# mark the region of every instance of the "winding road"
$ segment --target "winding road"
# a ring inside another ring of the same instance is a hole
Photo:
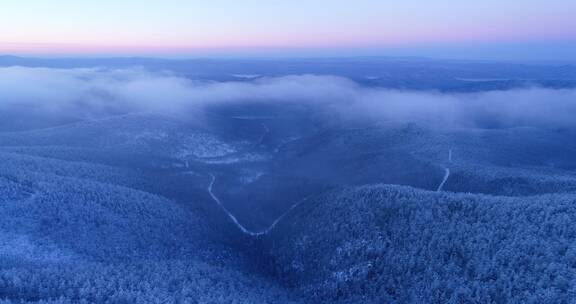
[[[230,212],[223,204],[221,200],[214,194],[213,189],[216,180],[216,176],[210,173],[211,181],[207,189],[211,197],[220,207],[227,215],[241,232],[249,236],[256,237],[264,236],[272,231],[281,220],[300,204],[307,200],[307,198],[305,198],[292,205],[290,208],[275,220],[273,222],[269,227],[261,231],[252,231],[247,228],[240,223],[235,215]]]
[[[436,191],[438,192],[442,191],[442,190],[450,175],[450,168],[446,167],[445,168],[445,174],[442,181],[438,187]],[[452,163],[452,150],[451,148],[448,152],[448,162],[451,163]]]
[[[450,170],[449,168],[445,168],[445,174],[442,181],[439,186],[438,185],[437,192],[443,191],[442,190],[442,189],[448,179],[450,175]]]

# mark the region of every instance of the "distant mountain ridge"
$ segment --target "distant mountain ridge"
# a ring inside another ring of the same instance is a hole
[[[456,92],[477,92],[491,90],[503,90],[536,86],[550,88],[576,88],[576,64],[545,62],[514,62],[455,60],[443,60],[413,57],[354,57],[332,58],[288,58],[274,59],[258,58],[212,59],[203,58],[191,59],[170,59],[139,57],[95,58],[32,58],[12,56],[0,56],[0,67],[12,67],[16,66],[64,69],[81,68],[127,69],[137,67],[152,71],[169,71],[192,79],[226,81],[249,81],[262,77],[272,77],[308,74],[340,76],[354,80],[362,85],[407,90],[418,90]],[[465,81],[469,79],[492,79],[492,81],[477,82]],[[244,77],[244,75],[256,75],[259,77]]]

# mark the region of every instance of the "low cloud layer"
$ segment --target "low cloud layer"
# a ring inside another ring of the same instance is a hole
[[[347,120],[396,120],[424,122],[440,126],[500,127],[521,126],[576,127],[576,90],[527,89],[468,94],[450,94],[398,91],[363,87],[349,80],[337,77],[308,75],[258,79],[251,82],[200,82],[166,73],[151,73],[143,70],[55,69],[12,67],[0,69],[0,112],[13,113],[20,111],[31,111],[47,116],[74,116],[88,118],[109,113],[122,113],[139,111],[177,113],[198,113],[211,106],[232,103],[255,102],[300,103]]]

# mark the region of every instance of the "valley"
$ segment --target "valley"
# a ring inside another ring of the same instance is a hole
[[[179,118],[149,113],[136,113],[42,129],[0,133],[0,168],[3,266],[0,277],[11,298],[29,301],[64,298],[72,302],[83,299],[98,301],[143,301],[169,293],[178,298],[224,302],[239,297],[261,303],[306,303],[409,302],[425,298],[436,304],[470,296],[481,301],[504,301],[504,289],[518,289],[515,297],[522,300],[526,294],[544,301],[545,294],[530,294],[532,284],[545,284],[553,289],[569,287],[557,280],[572,281],[570,272],[560,274],[537,268],[539,259],[555,259],[571,265],[566,238],[576,234],[569,223],[576,217],[575,202],[576,177],[572,152],[576,150],[576,141],[567,140],[567,134],[551,130],[514,128],[491,130],[469,129],[431,130],[413,123],[391,121],[357,127],[325,125],[299,110],[282,109],[282,118],[264,106],[247,119],[230,108],[213,110],[208,121],[200,125]],[[547,271],[557,278],[545,283],[503,280],[507,272],[497,275],[490,271],[500,262],[499,268],[530,273]],[[91,289],[77,289],[84,284],[92,285],[103,275],[126,291],[120,293],[114,284]],[[518,256],[526,246],[543,250],[530,253],[542,256]],[[207,287],[217,281],[217,290]],[[486,251],[480,258],[473,252]],[[456,279],[460,287],[451,289]],[[154,267],[144,265],[153,259]],[[526,261],[519,266],[511,261]]]

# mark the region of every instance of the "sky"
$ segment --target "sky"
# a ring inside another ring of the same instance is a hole
[[[163,57],[226,56],[293,56],[370,55],[421,56],[479,59],[503,59],[576,60],[576,1],[564,0],[494,0],[472,1],[440,0],[172,0],[108,0],[90,1],[68,0],[20,0],[0,2],[0,54],[57,56],[64,55],[150,55]]]

